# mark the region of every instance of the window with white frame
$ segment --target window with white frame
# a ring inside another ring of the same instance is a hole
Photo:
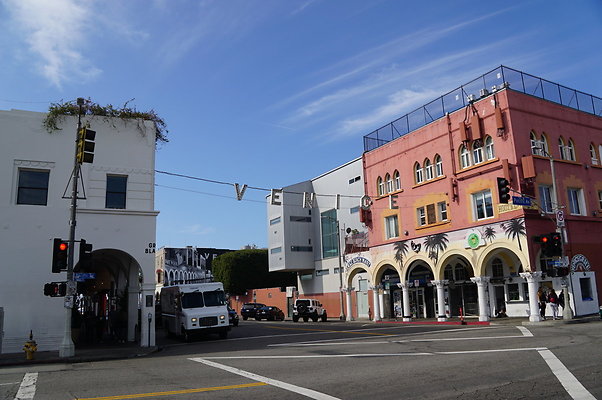
[[[438,202],[437,204],[438,220],[441,221],[447,221],[448,219],[447,209],[447,205],[445,201],[441,202]]]
[[[378,177],[377,182],[377,192],[378,196],[381,196],[385,194],[385,186],[383,181],[381,177]]]
[[[385,217],[384,222],[385,220],[385,229],[386,239],[398,238],[399,234],[398,221],[398,216],[396,215],[392,215],[390,216]]]
[[[585,204],[584,206],[583,190],[580,188],[567,188],[567,192],[569,203],[569,210],[572,215],[586,215]]]
[[[435,158],[435,166],[436,176],[438,177],[443,176],[443,166],[442,159],[440,155],[436,155]]]
[[[470,160],[470,154],[467,148],[463,145],[462,145],[459,150],[460,161],[461,169],[466,168],[470,166],[471,165]]]
[[[491,192],[490,190],[485,190],[480,192],[474,193],[472,195],[474,211],[474,216],[476,220],[480,220],[494,217]]]
[[[541,137],[540,138],[540,147],[543,154],[541,155],[548,157],[550,157],[547,139],[545,133],[542,133]]]
[[[547,213],[552,213],[554,210],[553,204],[555,203],[553,187],[548,185],[539,185],[538,188],[539,194],[539,198],[540,206],[543,211]]]
[[[393,182],[390,175],[387,173],[385,177],[386,187],[387,193],[389,193],[393,192]]]
[[[424,167],[426,180],[432,180],[433,178],[433,165],[432,165],[430,160],[428,159],[427,158],[424,162]]]
[[[473,158],[472,156],[473,162],[474,164],[478,164],[483,162],[483,149],[481,140],[477,140],[473,142],[472,148],[472,152]]]
[[[598,202],[599,209],[601,209],[602,211],[602,191],[598,191],[598,198],[599,204]]]
[[[426,214],[425,207],[420,207],[416,209],[417,213],[417,222],[418,226],[422,226],[426,225]]]
[[[599,162],[594,144],[590,144],[590,157],[592,165],[598,165],[599,163]]]
[[[16,203],[24,205],[39,205],[46,206],[47,204],[49,181],[49,170],[40,170],[20,169],[18,179],[17,199]]]
[[[423,170],[420,164],[419,163],[415,163],[414,168],[415,180],[416,184],[422,183],[424,181],[423,174]]]
[[[401,188],[400,175],[399,171],[395,170],[393,176],[394,186],[394,190],[398,192]]]
[[[575,150],[573,141],[570,138],[565,148],[566,156],[566,158],[564,159],[571,161],[576,161]]]
[[[495,158],[495,154],[494,149],[493,140],[491,136],[487,136],[485,140],[485,155],[487,160],[491,160]]]
[[[537,155],[543,155],[543,153],[540,147],[540,143],[535,134],[532,130],[530,133],[530,138],[531,148],[532,154]]]

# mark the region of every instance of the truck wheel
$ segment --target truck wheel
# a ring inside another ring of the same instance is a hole
[[[321,317],[321,321],[323,322],[327,322],[327,315],[326,311],[324,311]]]
[[[293,322],[298,322],[299,318],[299,316],[295,316],[295,314],[292,319],[293,319]]]
[[[244,319],[242,320],[246,320],[245,321],[249,318],[246,316],[241,317]]]
[[[182,329],[182,335],[184,339],[184,341],[188,343],[189,342],[192,340],[192,336],[189,331],[183,328]]]
[[[255,317],[255,320],[259,321],[262,319],[259,317]]]

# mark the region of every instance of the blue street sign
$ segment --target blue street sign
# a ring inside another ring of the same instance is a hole
[[[527,197],[523,197],[513,196],[512,199],[512,201],[514,205],[525,206],[531,206],[531,198]]]
[[[94,279],[96,278],[96,274],[94,273],[74,273],[74,280],[78,282],[82,282],[88,279]]]
[[[547,263],[549,266],[553,266],[558,267],[562,266],[562,261],[560,260],[548,260]]]

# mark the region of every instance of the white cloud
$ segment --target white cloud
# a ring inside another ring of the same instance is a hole
[[[100,73],[100,70],[89,64],[85,56],[80,52],[85,42],[89,21],[94,20],[91,11],[92,2],[81,2],[74,0],[4,0],[3,3],[13,18],[10,22],[18,32],[24,35],[31,51],[41,58],[33,64],[39,64],[40,72],[54,85],[60,88],[63,82],[73,79],[87,79],[95,76]]]
[[[178,233],[182,234],[193,235],[198,235],[200,236],[215,233],[215,229],[212,227],[205,227],[199,224],[194,224],[192,225],[186,226],[179,230]]]

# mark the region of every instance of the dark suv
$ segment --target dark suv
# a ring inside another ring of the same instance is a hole
[[[249,318],[254,318],[256,317],[256,313],[258,309],[265,306],[265,304],[259,303],[245,303],[242,307],[241,312],[240,312],[243,319],[243,320],[247,320]]]

